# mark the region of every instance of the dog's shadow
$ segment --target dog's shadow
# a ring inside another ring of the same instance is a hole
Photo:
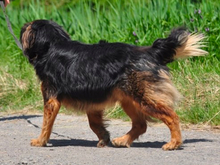
[[[98,141],[87,140],[73,139],[51,139],[49,142],[49,147],[56,147],[73,146],[91,147],[96,147],[98,142]],[[140,148],[161,148],[167,142],[163,141],[161,142],[157,141],[153,141],[155,142],[134,142],[131,147]],[[182,150],[184,146],[190,143],[205,142],[212,142],[212,140],[206,139],[187,139],[183,141],[183,146],[178,149],[181,150]],[[108,146],[109,147],[114,147],[110,142]]]
[[[49,142],[49,146],[52,147],[59,147],[70,146],[74,146],[91,147],[96,147],[98,142],[98,141],[87,140],[73,139],[51,139]],[[144,147],[155,148],[161,148],[162,145],[166,143],[167,142],[161,142],[155,141],[157,142],[134,142],[131,147],[137,147],[137,148],[141,147],[146,148]],[[108,147],[115,147],[110,143],[109,142]]]
[[[26,120],[30,120],[28,119],[33,118],[42,117],[42,115],[15,115],[11,116],[5,116],[1,117],[0,115],[0,121],[5,121],[18,120],[22,119]]]

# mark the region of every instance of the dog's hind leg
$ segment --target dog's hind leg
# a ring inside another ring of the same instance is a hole
[[[44,89],[42,84],[42,91],[44,98],[44,112],[43,121],[42,130],[40,136],[36,139],[32,139],[31,141],[31,145],[34,146],[38,146],[38,147],[42,146],[46,146],[46,144],[49,139],[52,129],[54,122],[61,105],[60,103],[55,97],[51,97],[51,96],[48,98],[47,90],[44,90]]]
[[[141,113],[140,109],[140,105],[132,99],[128,97],[124,99],[123,100],[121,103],[122,108],[131,119],[132,121],[132,127],[130,131],[128,133],[121,137],[116,138],[112,140],[112,144],[117,147],[122,146],[130,147],[130,146],[134,140],[138,138],[141,134],[145,133],[147,128],[146,118],[144,114]]]
[[[103,111],[87,111],[87,114],[89,122],[90,127],[93,131],[98,137],[99,139],[99,143],[98,141],[97,147],[102,147],[106,146],[109,142],[110,140],[110,136],[108,131],[106,130],[105,125],[103,119]]]
[[[144,114],[146,114],[142,116],[148,116],[156,118],[161,120],[169,127],[171,134],[171,141],[162,147],[165,150],[171,150],[176,149],[180,146],[182,142],[180,129],[179,124],[179,119],[177,115],[173,110],[175,104],[181,97],[181,96],[170,80],[169,75],[167,71],[160,69],[157,74],[149,72],[133,72],[130,76],[128,80],[128,84],[125,88],[130,95],[134,98],[133,102],[138,101],[136,102],[140,107],[140,111]],[[129,111],[134,113],[136,111]],[[136,121],[133,118],[132,121]],[[134,129],[130,130],[133,131]],[[141,122],[141,120],[138,121]]]
[[[148,108],[144,108],[144,110],[146,113],[146,114],[158,119],[159,119],[165,123],[168,127],[170,129],[171,137],[171,141],[162,146],[162,149],[165,150],[173,150],[179,148],[182,143],[181,134],[179,123],[179,119],[176,113],[170,108],[163,105],[157,104],[156,107],[158,109]]]
[[[165,150],[172,150],[176,149],[180,146],[182,142],[180,129],[179,122],[179,118],[173,109],[174,109],[175,104],[181,97],[181,96],[170,80],[164,75],[161,72],[161,78],[163,75],[164,79],[158,82],[152,83],[147,82],[143,82],[144,90],[145,91],[142,96],[141,100],[142,112],[150,116],[158,119],[162,121],[167,125],[170,130],[171,134],[171,141],[163,146],[162,149]]]

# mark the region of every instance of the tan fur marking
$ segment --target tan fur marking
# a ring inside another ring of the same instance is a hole
[[[131,89],[136,89],[136,90],[132,92],[134,93],[135,97],[141,97],[143,102],[141,103],[146,104],[157,105],[158,103],[163,104],[171,108],[173,108],[176,103],[181,99],[181,95],[178,91],[174,86],[171,80],[170,81],[169,73],[164,70],[160,70],[158,75],[162,78],[160,81],[156,80],[150,72],[138,72],[135,77],[132,77],[133,81],[132,79],[131,83],[136,86],[132,86]],[[143,80],[144,78],[148,79],[144,82]]]
[[[73,108],[75,110],[92,111],[95,110],[103,110],[110,107],[114,106],[116,102],[122,100],[122,99],[124,96],[124,92],[119,89],[115,89],[112,93],[112,95],[105,101],[101,103],[93,103],[83,102],[66,98],[65,98],[61,101],[64,106],[69,109],[69,108]]]

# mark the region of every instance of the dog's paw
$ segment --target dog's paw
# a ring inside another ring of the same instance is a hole
[[[106,144],[107,146],[110,141],[110,135],[108,131],[104,130],[104,132],[105,133],[101,134],[101,137],[103,138],[99,139],[99,141],[97,145],[98,148],[102,148],[106,146]]]
[[[98,145],[97,143],[97,147],[101,148],[106,146],[106,144],[107,146],[110,141],[110,137],[108,132],[107,132],[104,137],[103,139],[99,140]]]
[[[41,147],[46,146],[46,143],[45,143],[38,139],[32,139],[30,145],[31,143],[31,146]]]
[[[98,148],[102,148],[106,146],[108,143],[108,142],[103,141],[105,140],[100,140],[97,145]]]
[[[175,150],[179,148],[181,146],[182,142],[174,141],[174,140],[170,142],[169,142],[162,146],[162,149],[165,150]]]
[[[128,147],[129,148],[132,142],[130,142],[129,137],[125,135],[126,136],[124,136],[117,138],[116,138],[112,140],[112,144],[117,147]]]

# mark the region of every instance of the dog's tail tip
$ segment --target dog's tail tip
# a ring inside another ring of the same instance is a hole
[[[182,58],[186,58],[192,56],[203,56],[208,54],[209,53],[201,48],[207,47],[206,46],[206,42],[204,41],[206,37],[203,34],[199,33],[190,33],[186,30],[183,30],[178,37],[179,46],[175,49],[176,53],[174,56],[174,59]],[[176,33],[175,31],[171,33],[171,37],[172,35],[172,34]]]

